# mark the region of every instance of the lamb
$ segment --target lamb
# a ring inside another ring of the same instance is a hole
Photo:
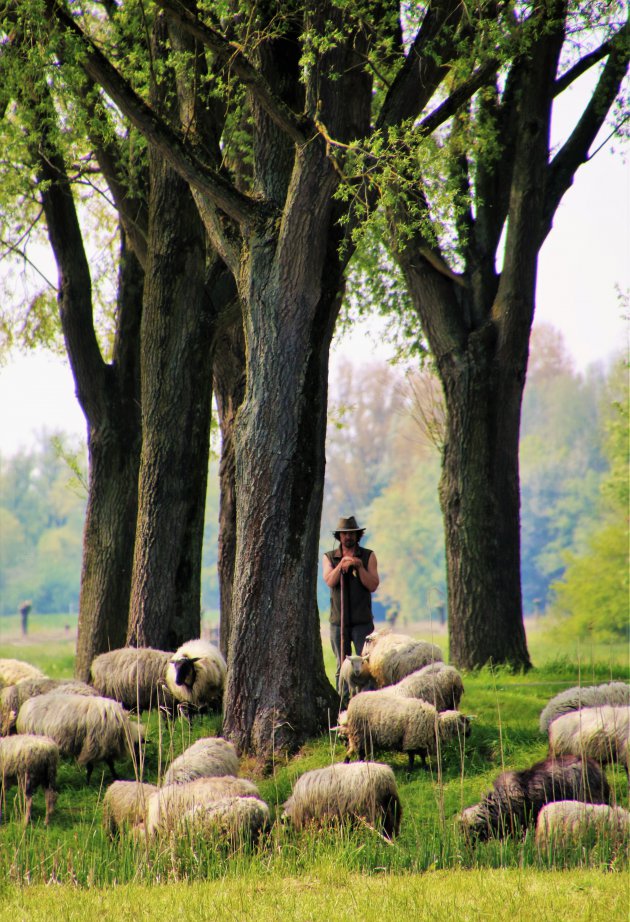
[[[136,827],[145,821],[148,802],[151,795],[159,790],[157,786],[136,781],[115,781],[108,787],[103,800],[103,824],[108,833],[112,836],[126,827]]]
[[[386,629],[382,629],[367,636],[361,655],[368,657],[369,670],[377,688],[393,685],[411,673],[431,663],[443,660],[442,652],[436,645],[400,634],[393,633]]]
[[[494,782],[493,788],[481,802],[464,810],[458,819],[466,838],[484,840],[493,835],[501,837],[525,828],[534,823],[544,805],[552,801],[572,799],[590,803],[606,803],[610,796],[610,789],[604,773],[600,766],[592,759],[582,759],[572,755],[565,755],[558,757],[548,757],[525,770],[503,772]]]
[[[592,707],[566,713],[554,719],[549,726],[549,755],[571,754],[584,757],[588,756],[603,764],[615,762],[623,764],[628,774],[630,766],[630,706],[615,707],[605,705],[598,707]]]
[[[64,694],[79,694],[93,696],[99,695],[96,689],[82,682],[74,680],[60,680],[43,677],[22,680],[14,685],[5,687],[0,693],[0,736],[7,736],[14,730],[18,712],[23,703],[33,697],[53,691]]]
[[[149,797],[146,814],[146,833],[150,835],[172,830],[180,823],[183,816],[188,814],[193,810],[226,798],[243,797],[252,797],[260,799],[258,789],[254,783],[245,779],[227,776],[216,778],[199,778],[191,782],[180,784],[171,784],[163,787]]]
[[[399,833],[402,811],[400,800],[393,771],[389,766],[374,762],[356,762],[349,764],[335,764],[328,767],[307,772],[298,779],[289,798],[283,805],[283,816],[297,829],[302,829],[313,823],[329,822],[333,820],[352,823],[363,821],[377,828],[382,828],[387,839],[391,839]]]
[[[166,673],[166,683],[175,699],[196,709],[202,709],[208,707],[220,706],[226,677],[227,667],[224,659],[217,647],[203,640],[199,639],[189,641],[181,646],[171,658]]]
[[[418,699],[399,697],[389,694],[387,690],[361,693],[352,698],[348,706],[345,729],[348,741],[346,761],[356,752],[362,760],[367,750],[385,750],[407,752],[409,761],[409,770],[413,768],[415,754],[419,755],[424,766],[428,754],[435,755],[442,743],[453,738],[462,738],[470,733],[469,719],[457,711],[450,710],[439,713],[432,705]]]
[[[620,682],[610,682],[612,683],[583,687],[577,686],[564,691],[552,698],[540,714],[540,732],[547,734],[550,723],[557,717],[565,713],[583,708],[601,705],[620,706],[630,705],[630,685]]]
[[[614,843],[626,841],[630,831],[630,812],[620,807],[615,807],[604,804],[594,804],[573,800],[563,800],[546,804],[539,814],[536,825],[535,840],[540,849],[548,849],[556,844],[563,846],[578,846],[593,837],[602,837]]]
[[[94,659],[90,667],[91,681],[100,695],[119,701],[126,709],[139,711],[147,710],[157,705],[162,705],[170,710],[174,710],[177,700],[166,687],[166,675],[172,653],[151,648],[124,647],[101,654]]]
[[[236,750],[233,744],[221,738],[215,737],[209,737],[197,740],[172,762],[163,779],[163,785],[189,782],[201,777],[219,777],[227,775],[236,776],[239,771],[239,762]]]
[[[26,801],[24,821],[26,825],[31,818],[33,794],[38,785],[44,789],[46,809],[45,824],[48,825],[56,800],[56,777],[59,759],[59,750],[55,742],[48,737],[39,735],[18,735],[0,739],[0,786],[4,791],[15,781],[24,792]]]
[[[341,699],[344,701],[352,697],[358,692],[375,688],[375,684],[369,669],[367,657],[356,655],[352,655],[345,658],[341,666],[339,674],[339,690]]]
[[[142,737],[142,728],[132,721],[119,703],[111,699],[98,696],[66,695],[51,692],[26,701],[19,711],[16,727],[19,733],[32,733],[50,736],[58,744],[61,755],[76,758],[79,765],[87,767],[87,784],[89,784],[95,761],[103,760],[108,765],[113,777],[117,778],[113,760],[123,757],[126,751],[132,752]]]
[[[440,662],[434,662],[410,674],[395,685],[387,687],[386,691],[396,696],[421,699],[433,705],[438,711],[457,710],[464,690],[461,674],[453,667]]]
[[[5,658],[7,659],[0,659],[0,688],[16,684],[16,683],[25,679],[40,678],[44,678],[44,673],[39,669],[26,662],[20,660]]]

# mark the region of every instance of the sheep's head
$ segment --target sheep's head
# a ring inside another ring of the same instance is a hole
[[[194,658],[184,656],[180,658],[169,660],[174,667],[175,673],[175,683],[180,686],[192,687],[194,683],[196,675],[195,665],[198,661],[200,657]]]
[[[465,839],[469,842],[473,842],[479,839],[484,840],[488,838],[491,834],[492,830],[487,808],[483,802],[464,809],[457,819],[457,824]]]
[[[440,738],[444,740],[456,737],[469,737],[471,730],[471,723],[470,718],[454,710],[447,710],[438,714],[438,725]]]

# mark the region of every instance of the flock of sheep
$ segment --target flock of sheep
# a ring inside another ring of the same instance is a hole
[[[0,779],[3,790],[14,781],[23,787],[26,800],[25,822],[30,819],[33,792],[39,785],[45,790],[47,824],[55,803],[57,767],[60,757],[71,757],[87,769],[88,783],[94,762],[105,761],[116,779],[114,760],[142,744],[144,728],[131,714],[156,706],[190,712],[220,705],[226,676],[225,662],[216,647],[197,639],[173,652],[128,648],[97,656],[91,668],[91,684],[50,680],[27,663],[0,659]],[[369,635],[362,656],[347,657],[339,678],[349,702],[335,729],[348,745],[345,762],[302,774],[282,808],[282,819],[298,829],[328,822],[366,823],[390,839],[398,834],[403,813],[393,769],[372,759],[379,752],[405,752],[411,770],[415,757],[442,756],[446,742],[457,743],[462,754],[471,720],[458,710],[464,688],[459,672],[442,662],[441,650],[434,645],[386,630]],[[464,810],[457,825],[471,841],[515,833],[535,824],[540,847],[555,839],[574,840],[587,829],[625,835],[630,831],[630,812],[610,805],[610,789],[602,766],[613,761],[623,764],[628,773],[630,754],[630,686],[619,681],[603,685],[570,689],[551,699],[540,716],[540,730],[549,736],[549,753],[544,760],[524,770],[502,772],[481,802]],[[239,758],[232,744],[218,736],[199,739],[170,764],[159,786],[135,781],[114,781],[104,794],[103,823],[112,834],[124,828],[151,838],[192,828],[217,832],[231,843],[254,838],[271,823],[270,811],[254,783],[239,776]]]

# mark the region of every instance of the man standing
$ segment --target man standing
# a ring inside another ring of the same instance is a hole
[[[366,529],[359,528],[353,515],[347,518],[341,518],[333,534],[340,546],[325,554],[323,560],[323,577],[330,590],[331,605],[330,618],[330,630],[331,644],[337,660],[336,685],[339,691],[339,671],[345,656],[351,655],[353,644],[357,654],[360,654],[366,637],[374,630],[371,601],[371,595],[379,585],[376,555],[369,549],[358,545]],[[344,639],[342,646],[341,633],[341,606],[342,594],[344,605],[343,613]]]

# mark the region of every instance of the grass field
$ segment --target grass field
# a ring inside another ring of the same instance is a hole
[[[570,685],[628,679],[628,650],[624,645],[582,648],[555,645],[537,629],[529,631],[528,640],[535,668],[525,676],[487,670],[464,677],[465,692],[460,709],[475,716],[473,731],[462,752],[456,747],[445,750],[441,764],[409,773],[404,755],[385,754],[380,758],[393,766],[403,806],[402,834],[390,845],[370,829],[335,829],[297,834],[277,822],[256,847],[246,843],[234,851],[214,841],[162,841],[149,847],[126,835],[112,842],[101,827],[102,796],[110,780],[108,771],[95,771],[90,788],[76,765],[64,762],[60,770],[60,795],[49,829],[43,827],[43,793],[36,793],[32,825],[25,830],[20,821],[20,803],[14,788],[8,791],[0,838],[0,920],[147,919],[168,913],[182,920],[211,916],[218,919],[378,919],[515,919],[628,920],[628,849],[602,839],[589,848],[539,853],[529,832],[524,839],[488,842],[472,848],[458,833],[454,820],[460,809],[478,800],[503,768],[524,768],[546,755],[546,740],[538,732],[538,714],[549,698]],[[26,659],[53,676],[72,674],[75,624],[49,617],[32,621],[29,637],[21,638],[17,619],[0,618],[0,656]],[[245,759],[241,774],[254,778],[274,815],[291,791],[292,784],[302,772],[343,759],[343,748],[333,734],[310,741],[294,758],[279,761],[272,777],[258,777]],[[148,728],[143,780],[156,781],[169,759],[195,739],[219,731],[219,717],[196,718],[191,725],[144,714]],[[607,769],[615,803],[628,807],[628,781],[623,769]],[[419,635],[446,646],[440,632],[424,625]],[[131,761],[119,763],[120,777],[134,778],[136,769]],[[329,675],[335,668],[326,638],[323,646]]]

